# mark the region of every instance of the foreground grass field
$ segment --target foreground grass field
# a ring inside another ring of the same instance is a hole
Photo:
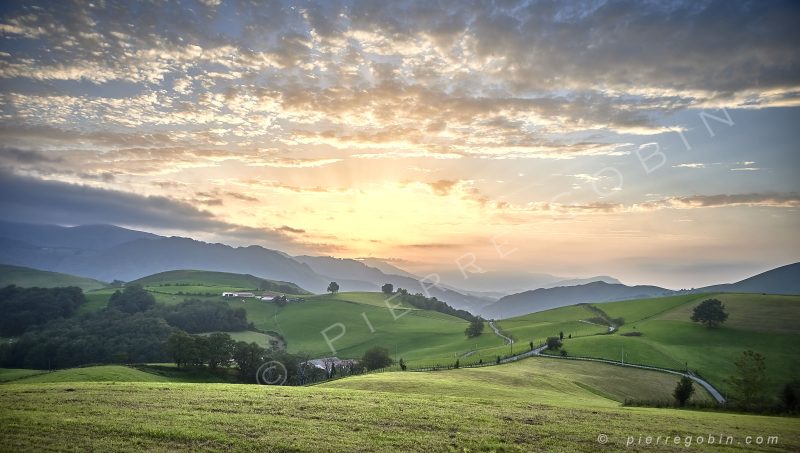
[[[0,385],[0,449],[7,451],[34,450],[136,450],[217,449],[283,451],[590,451],[623,449],[630,436],[659,436],[680,437],[680,443],[649,447],[670,451],[688,450],[686,437],[691,435],[691,451],[797,451],[800,447],[800,426],[796,419],[681,410],[620,407],[615,398],[645,390],[646,382],[657,382],[667,375],[643,371],[636,378],[638,391],[613,377],[627,369],[597,364],[575,364],[545,359],[531,359],[512,365],[431,373],[387,373],[354,377],[312,387],[278,387],[214,384],[183,384],[156,382],[101,383],[14,383]],[[733,444],[727,447],[697,445],[696,436],[732,436]],[[777,436],[777,444],[769,447],[746,444],[746,436]],[[634,446],[633,451],[649,448]]]

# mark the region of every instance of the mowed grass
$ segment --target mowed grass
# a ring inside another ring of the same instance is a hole
[[[767,393],[774,399],[786,383],[800,376],[800,333],[796,322],[800,308],[800,296],[724,295],[713,296],[724,301],[730,314],[730,322],[718,328],[710,329],[690,321],[691,312],[698,303],[712,296],[703,296],[677,306],[672,311],[667,311],[639,322],[625,324],[618,333],[639,332],[643,335],[638,337],[623,336],[619,334],[567,340],[564,347],[571,355],[621,360],[624,352],[626,362],[651,365],[681,370],[687,363],[690,369],[696,370],[724,393],[731,392],[727,380],[736,370],[734,363],[745,350],[751,349],[765,356],[767,376]],[[606,310],[605,304],[597,304],[608,313],[615,310]]]
[[[765,295],[755,294],[719,294],[711,296],[700,297],[697,302],[710,298],[715,298],[723,302],[730,316],[724,325],[730,328],[769,333],[800,334],[800,296]],[[658,319],[684,321],[691,317],[693,309],[698,304],[687,304],[662,315]]]
[[[667,297],[652,298],[595,304],[594,305],[601,309],[611,318],[623,318],[627,325],[668,312],[682,306],[687,306],[692,302],[705,299],[708,296],[693,294]]]
[[[622,450],[629,436],[680,436],[681,444],[659,445],[659,450],[676,451],[686,450],[685,436],[731,435],[738,442],[727,448],[692,444],[691,451],[800,451],[800,426],[797,419],[682,410],[620,407],[612,397],[632,392],[613,377],[620,370],[592,370],[590,364],[574,364],[545,359],[533,359],[518,363],[488,368],[429,373],[396,372],[361,376],[310,387],[272,387],[247,385],[158,383],[154,382],[116,383],[0,384],[0,448],[4,450],[107,450],[122,451],[161,450],[360,451],[570,451]],[[744,444],[746,436],[778,436],[778,446],[762,447]],[[653,372],[643,372],[636,385],[662,379]],[[609,436],[607,445],[597,443],[600,433]]]
[[[402,357],[411,367],[439,364],[453,364],[457,358],[476,350],[469,358],[473,361],[494,359],[494,353],[483,357],[482,350],[502,346],[503,342],[486,325],[484,335],[471,339],[467,338],[464,332],[468,324],[465,320],[437,312],[413,309],[388,309],[384,302],[386,296],[380,293],[343,293],[332,296],[326,295],[306,298],[305,302],[291,303],[281,308],[274,304],[257,301],[229,301],[231,306],[245,308],[248,312],[248,318],[259,329],[276,331],[286,338],[289,352],[306,353],[312,356],[337,356],[341,358],[358,358],[371,346],[382,346],[388,348],[395,361]],[[327,343],[323,331],[331,341],[333,348]]]
[[[574,337],[601,334],[608,332],[608,327],[604,325],[591,324],[583,321],[595,318],[597,314],[588,309],[585,305],[573,305],[503,320],[496,321],[496,325],[505,333],[510,335],[519,343],[527,343],[532,341],[536,344],[543,344],[547,337],[559,336],[560,331],[564,333],[565,337],[571,334]]]

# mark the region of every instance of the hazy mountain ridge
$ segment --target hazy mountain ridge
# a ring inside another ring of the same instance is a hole
[[[735,283],[709,286],[690,290],[675,291],[655,286],[645,285],[629,286],[619,283],[609,283],[600,281],[579,285],[537,289],[507,296],[484,308],[483,315],[492,318],[506,318],[579,303],[592,303],[664,296],[675,294],[729,292],[783,294],[800,294],[800,262],[773,269]]]
[[[507,318],[579,303],[590,303],[629,299],[646,298],[673,294],[673,291],[656,286],[641,285],[631,286],[597,281],[575,286],[561,286],[553,288],[541,288],[507,296],[484,308],[484,315],[491,318]]]

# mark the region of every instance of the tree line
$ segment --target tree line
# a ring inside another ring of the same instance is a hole
[[[80,314],[75,314],[79,306],[86,301],[80,288],[56,288],[48,289],[7,287],[0,291],[0,307],[10,316],[4,316],[0,324],[4,325],[3,336],[19,336],[15,340],[0,344],[0,366],[45,369],[63,368],[95,363],[131,363],[162,362],[170,359],[165,345],[170,334],[176,331],[196,332],[211,331],[240,331],[249,327],[244,309],[234,309],[222,302],[187,300],[174,306],[158,305],[152,295],[139,286],[131,285],[111,295],[106,307],[97,311]],[[9,320],[15,320],[16,327],[9,324]]]

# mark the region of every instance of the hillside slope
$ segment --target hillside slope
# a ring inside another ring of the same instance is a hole
[[[615,451],[624,450],[629,435],[665,435],[707,439],[710,433],[723,433],[741,441],[724,450],[752,451],[753,446],[744,444],[745,435],[776,435],[780,443],[767,447],[772,451],[799,451],[800,439],[796,419],[685,410],[620,407],[617,400],[626,394],[651,393],[648,381],[659,388],[673,388],[674,381],[659,383],[662,375],[633,373],[634,386],[614,377],[615,367],[562,369],[556,364],[532,359],[519,364],[431,373],[383,373],[349,378],[321,386],[299,387],[151,382],[123,383],[3,384],[0,394],[0,439],[18,451],[63,449],[65,445],[81,450],[190,450],[285,451],[562,451],[591,452],[603,447]],[[720,451],[719,445],[691,442],[691,451]],[[147,417],[141,417],[140,408],[147,408]],[[690,449],[682,442],[675,450]]]
[[[48,288],[70,286],[75,286],[87,291],[103,288],[108,285],[106,283],[92,279],[65,274],[40,270],[24,267],[0,264],[0,288],[11,284],[22,287],[35,287]]]
[[[187,286],[210,287],[227,287],[247,289],[258,289],[298,295],[306,295],[311,293],[290,282],[284,282],[265,279],[246,274],[195,270],[173,270],[144,277],[131,282],[129,284],[137,284],[144,287],[153,286]]]
[[[735,283],[716,285],[698,289],[702,292],[723,292],[746,293],[762,293],[771,294],[794,295],[800,294],[800,262],[773,269]]]

